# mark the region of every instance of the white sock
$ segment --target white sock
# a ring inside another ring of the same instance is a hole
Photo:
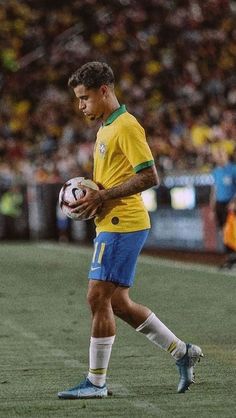
[[[186,344],[175,336],[156,316],[154,313],[151,313],[144,323],[139,326],[136,331],[143,333],[148,339],[158,346],[164,350],[169,352],[176,360],[180,359],[186,352]]]
[[[90,341],[89,358],[89,372],[87,376],[91,383],[97,386],[102,386],[105,384],[108,365],[115,336],[100,338],[91,337]]]

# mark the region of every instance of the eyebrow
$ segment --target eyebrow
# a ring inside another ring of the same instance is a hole
[[[76,97],[79,99],[85,99],[89,96],[87,95],[81,95]]]

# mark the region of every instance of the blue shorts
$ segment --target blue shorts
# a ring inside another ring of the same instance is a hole
[[[100,232],[94,241],[94,252],[88,278],[88,279],[113,282],[121,286],[129,287],[133,285],[137,260],[139,254],[149,233],[149,229],[126,233]]]

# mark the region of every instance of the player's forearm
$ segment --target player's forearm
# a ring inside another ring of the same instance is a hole
[[[100,196],[102,201],[104,201],[117,198],[121,198],[133,195],[141,192],[145,190],[154,186],[159,185],[159,179],[155,167],[151,167],[141,171],[122,184],[118,186],[113,187],[109,189],[105,189],[100,191]]]

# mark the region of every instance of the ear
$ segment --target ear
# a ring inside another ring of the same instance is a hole
[[[100,90],[103,96],[106,97],[108,92],[108,86],[106,85],[102,85],[100,88]]]

